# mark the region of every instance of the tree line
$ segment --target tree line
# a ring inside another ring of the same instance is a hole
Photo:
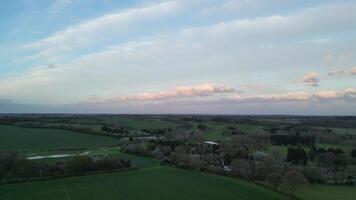
[[[87,174],[92,174],[106,171],[121,170],[130,169],[135,167],[133,163],[130,159],[115,157],[107,157],[99,159],[94,159],[88,156],[80,155],[72,157],[68,160],[54,163],[49,163],[37,162],[32,160],[28,160],[17,152],[0,152],[0,184],[13,183],[38,180],[60,178],[60,177],[75,176]]]

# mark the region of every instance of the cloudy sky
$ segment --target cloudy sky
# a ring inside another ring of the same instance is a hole
[[[113,113],[182,113],[221,114],[305,114],[309,115],[356,114],[356,0],[119,0],[14,0],[0,2],[0,112]]]

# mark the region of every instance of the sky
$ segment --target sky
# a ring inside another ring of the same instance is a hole
[[[111,113],[134,114],[269,114],[324,115],[356,115],[356,0],[350,0],[13,0],[0,2],[0,113]]]

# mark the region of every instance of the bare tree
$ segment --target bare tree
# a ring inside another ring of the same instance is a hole
[[[303,174],[298,171],[292,170],[286,172],[282,179],[282,183],[287,192],[293,197],[296,198],[296,193],[300,186],[307,183],[307,180]]]
[[[278,187],[282,182],[282,175],[280,173],[274,172],[269,174],[266,177],[266,179],[267,183],[271,185],[272,187],[273,185],[273,187],[276,191]]]

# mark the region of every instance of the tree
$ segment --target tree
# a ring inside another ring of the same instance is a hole
[[[296,198],[296,193],[300,186],[307,183],[307,181],[304,175],[298,171],[292,170],[286,172],[282,179],[282,183],[287,193],[291,195],[292,197]]]
[[[347,165],[351,164],[352,160],[351,156],[347,155],[349,154],[341,153],[343,154],[338,154],[335,159],[335,163],[334,161],[335,165],[336,165],[341,169],[345,169]]]
[[[314,161],[316,156],[316,152],[315,148],[310,148],[308,152],[308,155],[309,161]]]
[[[299,148],[288,148],[287,159],[288,162],[292,162],[297,164],[301,164],[305,165],[307,161],[307,156],[305,150],[303,148],[297,147]]]
[[[270,171],[270,167],[267,163],[262,161],[258,161],[257,163],[256,161],[254,166],[255,166],[253,175],[253,179],[255,180],[259,180],[263,181],[267,175],[268,175]]]
[[[231,164],[232,170],[235,175],[245,179],[251,180],[253,176],[255,169],[254,161],[253,160],[241,159],[243,160],[236,159],[234,160],[233,160]]]
[[[198,155],[194,154],[190,154],[189,156],[189,160],[188,165],[189,167],[195,170],[203,170],[205,168],[205,164],[204,160],[200,159]]]
[[[198,127],[198,129],[202,130],[206,130],[207,129],[207,125],[203,124],[199,124]]]
[[[351,152],[351,156],[354,158],[356,158],[356,149],[353,149]]]
[[[315,183],[319,183],[324,181],[321,171],[321,169],[317,167],[305,167],[304,172],[305,175],[308,180],[309,181]]]
[[[272,187],[273,185],[273,187],[276,191],[278,187],[282,182],[282,175],[280,173],[274,172],[269,174],[266,177],[266,179],[267,183],[271,185]]]
[[[318,166],[326,167],[330,167],[333,166],[335,161],[336,157],[333,153],[328,152],[326,153],[321,153],[316,156],[316,161]]]
[[[68,172],[71,173],[78,173],[91,171],[93,168],[93,162],[91,158],[87,156],[83,156],[82,155],[78,156],[75,156],[70,160],[66,163],[66,167]]]

